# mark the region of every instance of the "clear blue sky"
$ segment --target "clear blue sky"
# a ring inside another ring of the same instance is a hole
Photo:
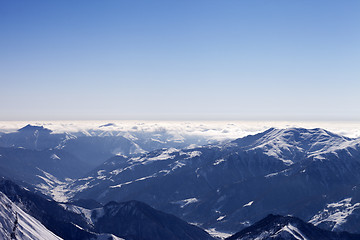
[[[134,0],[38,1],[1,0],[0,8],[0,120],[65,120],[107,119],[240,120],[360,120],[360,1],[304,0],[216,0],[199,1],[195,0],[138,1]]]

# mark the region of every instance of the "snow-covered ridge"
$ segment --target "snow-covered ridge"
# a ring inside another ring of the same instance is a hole
[[[326,230],[316,227],[309,223],[307,223],[298,218],[289,216],[271,215],[271,214],[263,219],[255,223],[251,226],[244,229],[230,237],[229,240],[261,240],[278,239],[285,240],[289,239],[294,240],[317,240],[322,239],[333,240],[337,240],[341,239],[346,240],[359,239],[360,235],[352,234],[345,232],[334,232]]]
[[[315,239],[311,235],[314,230],[309,228],[307,229],[303,227],[307,223],[303,223],[298,219],[294,219],[287,217],[283,217],[277,216],[273,217],[269,216],[259,222],[255,223],[252,227],[254,228],[250,232],[245,229],[243,233],[240,232],[231,237],[231,239],[242,240],[250,240],[255,239],[259,240],[276,239],[289,239],[304,240]],[[309,232],[305,233],[304,230]],[[276,219],[270,219],[274,217]]]
[[[77,214],[82,215],[89,225],[94,226],[94,225],[100,217],[101,218],[104,214],[104,210],[103,208],[99,208],[93,209],[92,210],[77,206],[70,204],[60,204],[65,210],[73,212]]]
[[[270,237],[273,238],[279,237],[285,233],[285,234],[289,234],[294,238],[297,240],[307,240],[308,238],[304,236],[298,228],[289,223],[289,224],[285,226],[277,232],[272,236]]]
[[[352,199],[353,198],[347,198],[335,203],[327,204],[326,208],[321,211],[317,214],[312,217],[309,222],[317,226],[321,224],[326,223],[331,226],[331,231],[341,230],[344,223],[346,223],[348,217],[352,215],[352,214],[355,210],[360,209],[360,203],[351,203]]]
[[[251,135],[234,141],[240,147],[245,150],[260,151],[271,157],[274,157],[282,161],[287,165],[292,165],[296,159],[303,157],[318,159],[323,159],[323,155],[329,153],[334,153],[340,150],[351,148],[355,149],[360,147],[360,139],[354,139],[335,134],[323,129],[317,128],[313,129],[295,128],[278,129],[274,128],[271,128],[266,131],[255,135]]]
[[[62,239],[50,231],[37,220],[25,212],[12,202],[0,191],[0,239],[11,239],[13,235],[14,239],[31,240],[35,239],[40,240],[58,240]]]
[[[191,204],[195,203],[199,201],[197,198],[187,198],[189,199],[180,200],[172,203],[180,205],[180,208],[183,208],[190,204]]]
[[[195,159],[201,157],[202,152],[198,150],[185,148],[181,150],[174,148],[164,148],[140,156],[130,157],[118,156],[121,160],[120,162],[112,159],[106,162],[91,175],[85,178],[79,179],[73,183],[70,183],[69,187],[74,192],[80,192],[98,185],[99,184],[98,180],[110,183],[109,189],[120,188],[132,184],[141,182],[153,178],[165,176],[182,168]],[[141,168],[147,165],[156,164],[156,162],[163,162],[164,166],[148,173],[144,173],[141,171],[136,171],[135,169]],[[123,176],[129,172],[133,172],[131,179],[123,180]]]
[[[41,172],[42,172],[43,176],[39,175],[36,176],[43,180],[43,183],[39,183],[34,187],[45,195],[51,196],[55,201],[64,202],[66,202],[72,195],[71,191],[67,188],[68,185],[74,181],[75,180],[69,179],[65,179],[65,181],[61,181],[57,179],[57,178],[43,170],[38,168]]]

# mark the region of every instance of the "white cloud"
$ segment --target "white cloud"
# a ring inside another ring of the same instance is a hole
[[[290,122],[240,121],[155,121],[46,121],[40,122],[32,121],[28,122],[12,121],[0,121],[0,132],[12,132],[29,124],[36,125],[40,125],[50,129],[56,133],[69,132],[90,132],[94,131],[107,132],[120,132],[124,133],[139,132],[166,132],[181,139],[184,136],[201,136],[216,140],[233,139],[243,137],[250,134],[255,134],[263,131],[271,127],[280,128],[294,127],[315,128],[322,128],[338,134],[353,138],[360,137],[360,122]]]

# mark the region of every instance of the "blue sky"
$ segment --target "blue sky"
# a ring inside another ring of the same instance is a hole
[[[0,4],[0,113],[0,120],[99,120],[104,119],[185,120],[360,120],[359,104],[360,100],[360,1],[295,1],[291,0],[265,1],[250,0],[202,1],[186,0],[149,1],[110,0],[104,1],[27,1],[3,0]]]

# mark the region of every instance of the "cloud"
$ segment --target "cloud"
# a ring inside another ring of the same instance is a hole
[[[360,137],[360,122],[286,122],[248,121],[161,121],[45,121],[41,122],[33,121],[28,122],[12,121],[2,121],[0,124],[0,132],[12,132],[29,124],[36,125],[40,125],[50,129],[56,133],[71,132],[69,133],[82,132],[90,133],[111,132],[131,133],[135,132],[166,133],[179,137],[190,136],[200,136],[215,140],[236,139],[251,134],[255,134],[263,131],[271,127],[280,128],[296,127],[311,128],[323,128],[332,132],[349,137],[354,138]]]

